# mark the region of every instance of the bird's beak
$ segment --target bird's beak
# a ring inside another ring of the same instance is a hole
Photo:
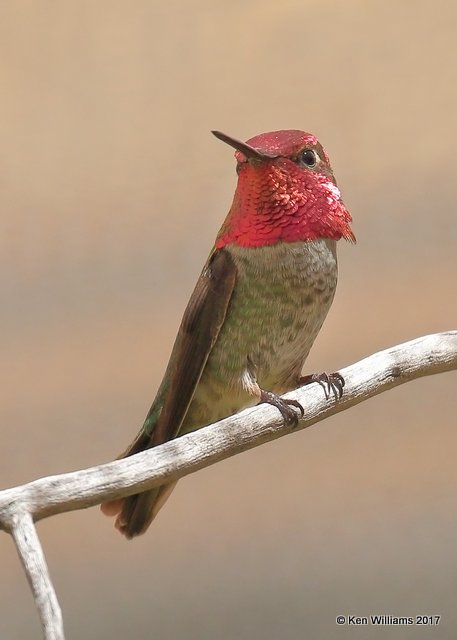
[[[263,161],[270,160],[279,156],[264,153],[243,142],[229,136],[219,131],[212,131],[213,135],[220,140],[224,142],[243,154],[248,160],[252,160]]]

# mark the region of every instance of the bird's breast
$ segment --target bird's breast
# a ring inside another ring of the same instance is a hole
[[[334,296],[337,280],[336,242],[322,239],[310,242],[282,243],[265,247],[249,248],[230,245],[224,248],[230,252],[237,268],[236,284],[222,329],[210,354],[185,422],[186,431],[197,422],[207,423],[231,414],[253,402],[243,385],[248,359],[254,365],[257,380],[261,388],[280,393],[287,391],[295,386],[306,358],[326,316]]]

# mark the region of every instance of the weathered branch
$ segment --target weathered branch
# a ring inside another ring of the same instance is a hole
[[[17,514],[12,518],[11,532],[16,545],[16,548],[32,591],[39,614],[45,640],[64,640],[63,622],[60,607],[50,577],[47,565],[31,514],[25,511]]]
[[[58,513],[85,508],[109,500],[137,492],[187,475],[231,456],[287,434],[293,429],[284,425],[279,411],[263,404],[155,448],[125,459],[78,471],[44,478],[16,487],[0,491],[0,528],[12,533],[37,602],[46,639],[63,639],[59,609],[33,522]],[[457,369],[457,331],[449,331],[416,339],[375,354],[342,370],[346,383],[343,398],[326,400],[319,385],[313,385],[296,390],[287,395],[301,402],[306,409],[304,417],[293,431],[303,429],[332,415],[399,385],[417,378]]]
[[[11,517],[18,510],[31,512],[35,521],[59,513],[82,508],[174,480],[244,451],[287,434],[310,426],[332,415],[399,385],[420,377],[457,369],[457,330],[420,338],[377,353],[340,371],[346,380],[343,398],[338,401],[326,400],[319,385],[313,385],[296,390],[287,395],[300,401],[306,409],[305,416],[294,429],[284,425],[278,410],[266,405],[245,410],[236,415],[155,448],[125,459],[78,471],[44,478],[0,492],[0,528],[9,530]]]

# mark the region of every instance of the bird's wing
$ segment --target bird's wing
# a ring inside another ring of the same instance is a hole
[[[225,318],[236,280],[236,266],[229,253],[223,249],[212,252],[198,280],[183,316],[164,378],[156,398],[148,414],[142,432],[137,439],[136,451],[145,448],[146,433],[148,435],[148,446],[156,446],[176,437],[182,424],[209,355],[216,341]],[[137,441],[141,439],[143,446]]]
[[[118,458],[126,457],[148,448],[161,444],[177,436],[212,348],[216,341],[225,318],[236,280],[236,265],[227,250],[221,249],[212,252],[198,280],[185,311],[162,383],[142,428],[133,442]],[[107,515],[119,514],[116,526],[130,537],[137,535],[145,530],[156,513],[153,508],[158,495],[156,489],[146,493],[112,501],[102,505],[102,511]]]

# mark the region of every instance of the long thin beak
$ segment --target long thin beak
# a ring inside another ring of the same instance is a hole
[[[278,156],[272,155],[264,153],[258,150],[243,142],[229,136],[219,131],[212,131],[213,135],[220,140],[224,142],[242,153],[248,160],[251,159],[261,161],[270,160]]]

